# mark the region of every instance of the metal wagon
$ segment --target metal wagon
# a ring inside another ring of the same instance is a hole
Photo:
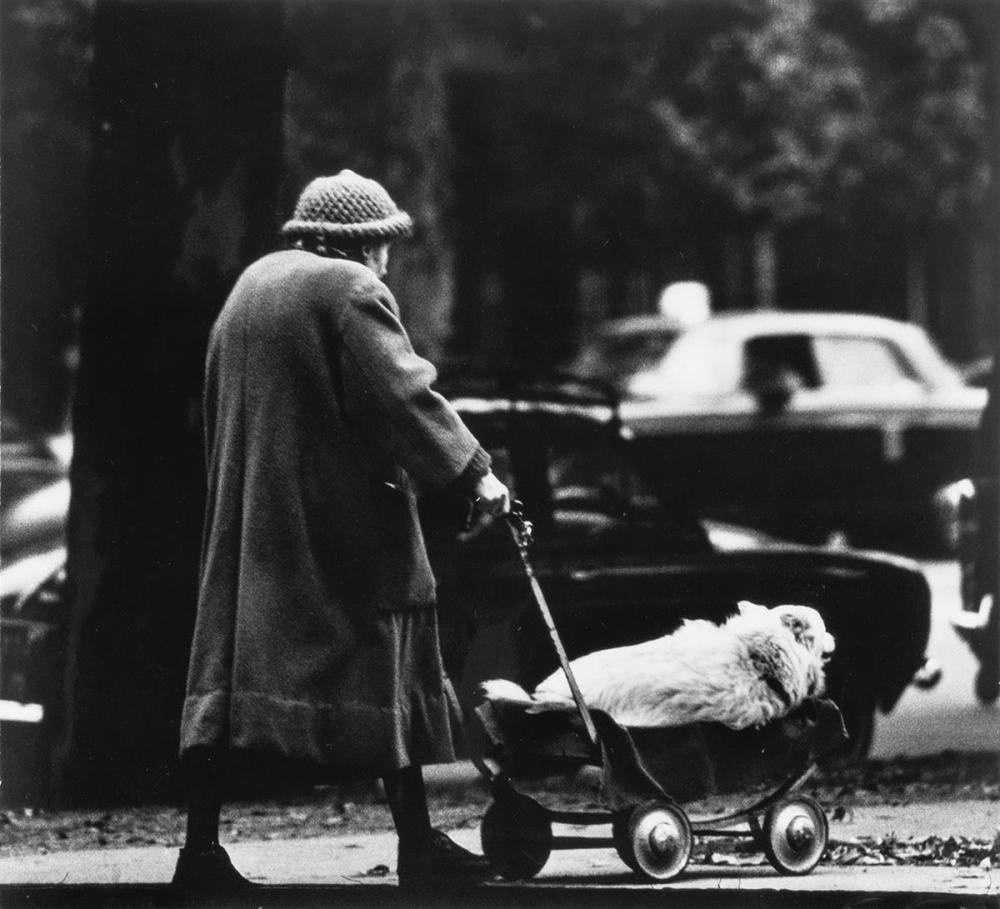
[[[793,791],[813,770],[816,760],[847,740],[842,717],[832,701],[811,698],[782,719],[760,729],[735,731],[714,722],[667,729],[630,729],[585,704],[527,554],[532,527],[516,506],[508,520],[535,597],[573,695],[577,712],[528,713],[518,704],[483,701],[474,709],[485,738],[484,753],[476,757],[476,765],[489,782],[493,796],[481,826],[482,850],[501,876],[511,880],[532,878],[544,867],[553,850],[613,847],[627,866],[649,880],[667,881],[682,873],[691,858],[695,837],[736,837],[752,839],[779,873],[799,875],[812,872],[825,850],[830,829],[823,808],[811,797]],[[549,773],[579,768],[584,763],[600,768],[603,809],[582,811],[553,809],[517,790],[513,777],[519,767]],[[689,817],[682,804],[716,791],[734,791],[755,782],[763,772],[784,777],[768,793],[731,812],[707,818]],[[553,824],[610,828],[610,835],[554,835]]]

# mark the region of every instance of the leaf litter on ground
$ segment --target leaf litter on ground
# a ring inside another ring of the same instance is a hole
[[[924,802],[965,800],[1000,801],[1000,752],[962,753],[948,752],[927,757],[875,760],[819,768],[801,790],[817,798],[834,821],[849,818],[856,807],[876,805],[902,806]],[[0,856],[141,845],[179,846],[183,840],[184,812],[179,807],[158,805],[76,810],[50,810],[30,806],[0,811]],[[290,839],[393,830],[392,820],[380,788],[374,784],[304,787],[301,791],[273,799],[227,803],[221,828],[241,840]],[[892,864],[1000,867],[1000,838],[989,841],[954,836],[905,839],[889,836],[831,840],[823,862],[838,865]],[[429,791],[434,824],[449,829],[478,826],[491,798],[486,782],[472,778],[469,783]],[[551,777],[517,786],[544,802],[571,810],[602,808],[599,774],[591,770],[571,777]],[[697,860],[712,864],[759,864],[763,859],[754,843],[699,841]],[[748,793],[713,796],[686,807],[692,815],[722,813],[747,802]]]

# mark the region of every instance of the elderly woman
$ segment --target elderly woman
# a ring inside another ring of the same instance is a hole
[[[208,494],[198,609],[182,720],[181,755],[190,780],[187,835],[173,879],[178,888],[200,892],[228,892],[253,886],[235,870],[217,840],[222,782],[233,752],[271,755],[307,763],[334,778],[382,777],[399,838],[398,871],[401,882],[445,876],[481,878],[489,874],[486,862],[431,828],[420,766],[454,759],[435,608],[435,585],[417,518],[414,489],[460,492],[483,514],[509,510],[508,490],[490,471],[490,459],[447,402],[431,388],[436,370],[413,350],[384,277],[390,242],[411,232],[411,221],[379,184],[347,170],[309,183],[284,229],[290,247],[253,263],[239,279],[212,329],[207,360],[205,405]]]

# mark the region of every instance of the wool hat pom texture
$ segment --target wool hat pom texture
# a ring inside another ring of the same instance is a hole
[[[310,182],[300,194],[292,219],[283,224],[282,233],[290,237],[308,235],[325,236],[330,238],[388,240],[408,235],[412,232],[412,220],[406,212],[400,210],[381,184],[347,169],[333,176],[318,177]]]

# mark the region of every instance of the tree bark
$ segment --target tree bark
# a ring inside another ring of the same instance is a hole
[[[387,281],[400,305],[406,327],[417,350],[436,361],[450,334],[454,289],[454,253],[446,215],[452,195],[452,168],[447,79],[448,9],[432,4],[371,0],[365,3],[291,3],[288,30],[298,56],[289,81],[286,139],[290,174],[285,200],[292,203],[304,184],[315,177],[348,168],[383,183],[396,202],[415,219],[415,235],[393,245]]]
[[[416,238],[398,245],[396,279],[405,320],[415,347],[436,362],[444,351],[450,336],[454,298],[454,275],[453,246],[444,214],[452,198],[451,173],[452,153],[449,122],[443,14],[430,3],[423,8],[396,10],[394,34],[401,36],[394,51],[389,83],[389,121],[385,131],[396,140],[390,145],[387,177],[392,185],[400,187],[400,198],[418,225]]]
[[[769,224],[756,227],[753,236],[754,287],[754,304],[757,309],[773,309],[777,302],[777,252],[775,231]]]
[[[95,9],[93,224],[91,234],[94,251],[81,328],[81,362],[73,414],[75,438],[69,529],[70,621],[64,716],[56,759],[57,792],[63,803],[126,802],[171,796],[179,720],[196,597],[204,487],[200,401],[204,357],[209,329],[239,271],[274,242],[285,64],[281,44],[282,7],[275,2],[185,1],[145,4],[107,0]]]
[[[68,421],[67,403],[72,380],[77,311],[85,288],[86,180],[89,158],[87,111],[89,98],[84,62],[90,51],[89,18],[79,2],[59,0],[42,5],[33,0],[8,0],[0,5],[0,51],[4,74],[2,146],[2,217],[0,221],[0,272],[3,292],[2,375],[4,417],[15,416],[22,427],[39,433],[64,430]]]
[[[929,313],[927,287],[926,264],[923,246],[912,238],[907,245],[907,319],[918,325],[927,326]]]

